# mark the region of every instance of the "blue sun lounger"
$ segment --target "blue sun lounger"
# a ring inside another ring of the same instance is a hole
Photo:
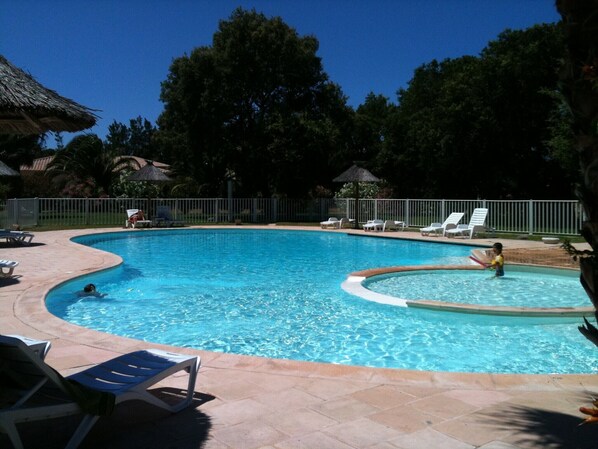
[[[5,238],[8,243],[11,243],[25,245],[29,245],[35,235],[25,231],[15,231],[4,229],[0,230],[0,238]]]

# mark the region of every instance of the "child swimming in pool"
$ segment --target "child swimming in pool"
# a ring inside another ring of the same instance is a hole
[[[103,294],[96,291],[96,286],[93,284],[87,284],[84,288],[82,292],[79,292],[79,296],[86,296],[105,297],[106,295],[107,294]]]
[[[494,269],[496,277],[500,277],[504,276],[504,257],[502,253],[503,247],[501,243],[497,242],[493,245],[492,249],[494,257],[490,264],[487,264],[487,268]]]

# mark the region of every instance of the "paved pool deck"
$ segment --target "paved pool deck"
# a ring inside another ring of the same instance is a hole
[[[510,375],[431,372],[357,367],[272,359],[192,350],[147,343],[90,330],[70,324],[50,314],[44,306],[44,297],[53,286],[70,278],[121,263],[117,256],[73,243],[70,238],[77,235],[122,230],[111,228],[37,232],[31,246],[11,246],[0,243],[0,258],[20,261],[15,271],[16,279],[0,281],[0,333],[19,334],[53,342],[46,361],[63,374],[70,374],[123,353],[150,347],[200,355],[202,362],[197,381],[193,406],[175,415],[135,402],[120,405],[114,415],[100,420],[82,443],[81,448],[284,449],[365,449],[431,449],[598,448],[598,426],[578,426],[583,416],[577,408],[590,405],[592,397],[598,395],[598,377],[594,375]],[[76,418],[61,419],[23,425],[23,438],[27,448],[62,448],[77,424]],[[178,374],[160,383],[157,393],[166,394],[185,386],[185,376]],[[544,243],[522,240],[500,240],[506,248],[548,248]],[[449,239],[453,243],[491,246],[493,239]],[[422,238],[415,232],[384,233],[385,237]],[[6,436],[0,433],[0,448],[11,447]],[[446,241],[441,237],[426,237],[426,241]],[[155,232],[151,230],[135,230],[130,232]],[[349,230],[325,232],[364,232]],[[382,233],[367,233],[380,238]]]

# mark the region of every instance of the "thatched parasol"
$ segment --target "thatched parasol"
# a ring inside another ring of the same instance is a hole
[[[129,176],[127,177],[127,181],[135,181],[139,182],[144,181],[158,183],[171,181],[172,179],[161,170],[154,165],[152,161],[148,160],[146,165],[142,167]]]
[[[333,182],[341,182],[345,183],[350,182],[354,182],[355,202],[355,218],[354,225],[355,229],[359,229],[359,182],[377,182],[381,180],[375,176],[365,168],[359,167],[356,163],[340,175],[333,179]]]
[[[4,162],[0,161],[0,176],[8,176],[13,177],[20,176],[20,173],[6,165]]]
[[[43,86],[30,75],[10,63],[7,59],[0,55],[0,133],[17,134],[40,134],[50,131],[57,132],[61,131],[72,132],[80,131],[94,126],[98,117],[89,109]]]
[[[366,169],[358,166],[359,165],[354,165],[348,169],[340,175],[333,179],[333,182],[378,182],[381,180],[375,176],[370,172]]]
[[[146,160],[146,164],[138,170],[126,178],[127,181],[138,182],[148,182],[156,184],[164,183],[173,180],[169,176],[164,173],[161,169],[157,168],[151,160]],[[149,216],[151,205],[150,198],[147,198],[147,211]]]

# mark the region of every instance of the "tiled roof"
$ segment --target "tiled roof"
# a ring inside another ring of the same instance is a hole
[[[53,155],[44,157],[38,158],[33,161],[32,165],[20,165],[20,171],[45,171],[48,166],[52,161],[55,157]],[[119,156],[118,159],[130,159],[136,162],[137,164],[133,164],[134,168],[141,168],[147,164],[146,159],[140,157],[134,156]],[[153,161],[153,165],[159,169],[164,172],[168,172],[171,167],[167,164],[155,161]]]

